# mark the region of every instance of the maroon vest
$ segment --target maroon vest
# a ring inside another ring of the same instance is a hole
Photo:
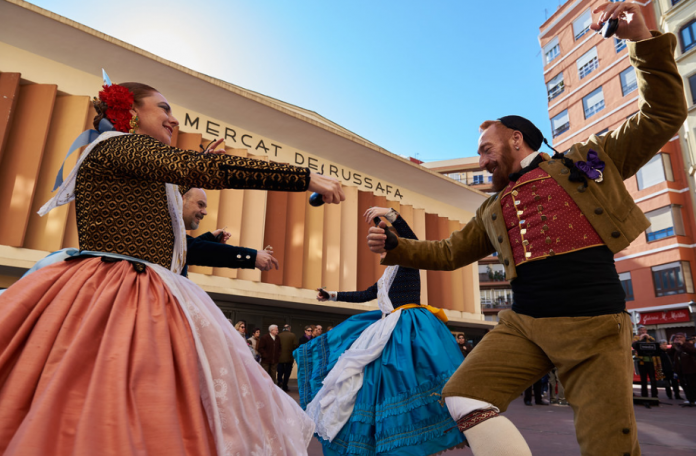
[[[501,204],[516,267],[529,261],[542,259],[551,256],[597,246],[605,245],[600,237],[572,199],[562,187],[540,167],[526,173],[516,182],[510,182],[502,194]]]

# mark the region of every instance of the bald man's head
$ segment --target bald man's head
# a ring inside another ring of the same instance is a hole
[[[205,191],[199,188],[192,188],[183,195],[183,217],[185,228],[188,230],[195,230],[198,228],[201,221],[207,214],[207,199]]]

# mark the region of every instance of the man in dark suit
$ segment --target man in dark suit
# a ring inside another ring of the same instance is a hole
[[[188,265],[250,269],[257,268],[263,271],[268,271],[274,267],[278,270],[279,264],[273,253],[272,247],[258,251],[253,249],[228,245],[226,243],[231,234],[222,230],[216,230],[212,232],[207,232],[195,238],[187,235],[187,260],[181,275],[187,276]],[[198,229],[200,222],[207,214],[207,199],[205,191],[199,188],[191,188],[183,196],[183,215],[184,225],[187,230],[193,230]]]
[[[275,382],[277,377],[277,367],[279,362],[281,351],[281,344],[280,339],[278,336],[278,325],[271,325],[269,328],[269,333],[261,337],[257,346],[257,350],[261,358],[261,364],[264,369]]]
[[[284,391],[289,392],[288,383],[292,370],[294,361],[293,352],[299,345],[296,335],[291,330],[291,326],[286,324],[278,337],[280,339],[281,351],[278,367],[278,374],[277,383]]]

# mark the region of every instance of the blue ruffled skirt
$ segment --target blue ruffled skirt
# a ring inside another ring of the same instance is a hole
[[[400,319],[380,358],[365,367],[362,389],[358,392],[352,416],[331,443],[317,436],[323,445],[324,455],[404,455],[421,456],[433,454],[458,445],[465,441],[440,396],[443,386],[464,360],[453,336],[444,324],[425,308],[415,308],[402,311]],[[294,353],[298,366],[298,379],[301,405],[304,410],[322,386],[322,382],[339,358],[368,326],[382,317],[381,311],[373,311],[353,316],[330,331],[299,347]]]

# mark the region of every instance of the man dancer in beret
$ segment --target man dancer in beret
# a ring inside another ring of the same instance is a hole
[[[622,183],[637,172],[676,134],[687,113],[682,83],[674,59],[676,36],[648,31],[637,3],[605,3],[594,10],[593,30],[612,17],[620,19],[617,37],[628,40],[629,59],[635,68],[640,94],[640,111],[615,130],[573,145],[569,152],[551,157],[537,152],[545,138],[529,120],[514,115],[482,123],[479,144],[480,166],[492,173],[495,193],[478,209],[474,218],[462,229],[443,241],[388,240],[383,228],[371,227],[367,242],[373,252],[388,252],[382,264],[396,264],[417,269],[454,270],[497,251],[515,295],[512,309],[500,312],[500,324],[484,337],[442,390],[448,407],[471,446],[475,456],[530,455],[529,447],[512,423],[498,413],[555,365],[574,413],[577,438],[583,455],[640,455],[632,399],[631,321],[625,310],[624,296],[612,255],[627,247],[650,224]]]

